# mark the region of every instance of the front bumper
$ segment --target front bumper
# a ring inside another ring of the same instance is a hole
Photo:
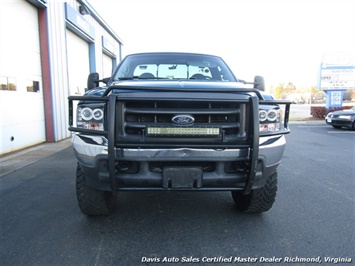
[[[326,118],[325,120],[326,124],[337,127],[344,127],[352,129],[353,127],[354,121],[345,119],[331,118]]]
[[[251,153],[250,149],[245,148],[237,149],[216,149],[182,148],[157,149],[147,148],[114,148],[114,159],[109,157],[106,137],[78,134],[74,134],[72,140],[74,151],[79,163],[86,175],[88,185],[96,189],[112,191],[112,181],[109,176],[115,175],[116,190],[164,190],[168,189],[197,190],[244,190],[249,175],[248,170]],[[255,178],[252,185],[252,190],[264,186],[266,178],[275,172],[283,154],[286,142],[283,134],[259,138],[259,153],[256,166]],[[108,166],[111,160],[115,165],[115,171],[111,174]],[[185,176],[185,183],[181,183],[181,178],[175,176]]]

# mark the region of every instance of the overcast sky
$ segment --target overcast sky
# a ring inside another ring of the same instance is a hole
[[[176,51],[206,53],[221,56],[232,69],[236,76],[241,79],[252,80],[255,74],[264,76],[267,86],[276,85],[281,82],[292,82],[298,87],[311,86],[316,85],[319,66],[324,55],[328,53],[348,53],[355,54],[355,0],[350,0],[87,0],[91,5],[123,41],[123,56],[136,52]]]

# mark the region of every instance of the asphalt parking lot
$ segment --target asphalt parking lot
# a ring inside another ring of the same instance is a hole
[[[12,161],[25,161],[27,157],[33,160],[3,174],[0,178],[0,219],[1,231],[0,260],[2,265],[141,265],[174,264],[233,265],[241,263],[288,264],[303,265],[310,260],[324,264],[333,264],[340,261],[354,262],[354,242],[355,132],[348,130],[337,130],[322,123],[300,122],[291,124],[292,133],[287,136],[287,146],[279,172],[279,185],[277,198],[273,208],[266,213],[260,215],[239,213],[235,208],[229,192],[193,193],[187,192],[125,192],[118,195],[118,208],[113,215],[106,217],[89,218],[80,213],[75,197],[75,161],[69,140],[53,144],[43,144],[10,156]],[[0,162],[4,165],[9,158]]]

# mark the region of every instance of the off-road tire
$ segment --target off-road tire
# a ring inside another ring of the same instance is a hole
[[[245,212],[256,213],[265,212],[269,210],[272,206],[274,202],[276,197],[277,187],[277,172],[276,172],[268,178],[264,187],[252,191],[250,194],[246,195],[243,194],[243,191],[232,191],[232,196],[238,210]]]
[[[99,215],[105,216],[110,214],[115,208],[116,202],[116,197],[112,196],[112,192],[102,191],[96,190],[88,187],[86,183],[86,178],[85,174],[79,165],[77,165],[76,178],[76,190],[77,198],[80,209],[83,214],[90,216],[101,216]]]

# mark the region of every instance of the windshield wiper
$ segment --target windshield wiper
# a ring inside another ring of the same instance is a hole
[[[115,80],[128,80],[139,79],[139,76],[133,76],[131,77],[120,77]]]
[[[145,79],[143,80],[149,79],[153,80],[160,79],[167,79],[169,78],[159,77],[145,77],[137,76],[134,76],[130,77],[120,77],[115,80],[128,80],[141,79]]]

